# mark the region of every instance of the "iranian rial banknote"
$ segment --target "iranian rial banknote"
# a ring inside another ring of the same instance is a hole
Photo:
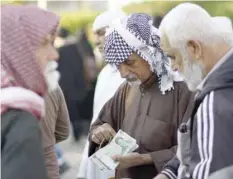
[[[138,148],[138,146],[135,139],[130,136],[126,133],[121,130],[118,131],[118,132],[109,144],[99,150],[90,157],[90,158],[95,164],[99,166],[100,170],[115,170],[115,168],[120,164],[112,159],[113,156],[118,155],[122,155],[122,156],[132,152]]]

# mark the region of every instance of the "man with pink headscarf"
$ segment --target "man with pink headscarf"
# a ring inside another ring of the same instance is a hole
[[[58,54],[53,45],[54,38],[59,21],[58,17],[52,13],[43,10],[33,6],[19,6],[7,5],[1,7],[1,72],[1,139],[2,179],[45,179],[47,176],[44,160],[41,135],[40,131],[39,120],[44,117],[44,101],[43,97],[49,89],[54,89],[59,78],[59,74],[56,70],[56,64],[55,60],[58,58]]]

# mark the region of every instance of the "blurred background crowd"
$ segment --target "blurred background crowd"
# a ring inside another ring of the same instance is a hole
[[[96,82],[97,80],[98,74],[104,66],[104,61],[96,48],[95,39],[92,28],[93,26],[93,22],[99,14],[107,10],[120,9],[128,14],[134,12],[144,12],[153,16],[154,20],[154,26],[158,27],[163,17],[169,10],[183,1],[160,1],[138,0],[97,0],[93,1],[89,0],[69,1],[71,0],[61,1],[54,1],[41,0],[35,1],[5,1],[0,2],[3,4],[5,3],[22,4],[36,4],[40,7],[58,14],[61,18],[60,28],[57,39],[55,41],[55,46],[57,47],[60,56],[58,61],[59,65],[58,69],[61,74],[60,85],[66,101],[72,126],[72,134],[70,138],[57,146],[57,154],[60,161],[59,163],[61,168],[60,170],[63,179],[73,178],[77,174],[84,146],[93,114],[93,102]],[[198,1],[194,3],[198,4],[204,8],[213,16],[226,16],[233,20],[233,2],[219,1]]]

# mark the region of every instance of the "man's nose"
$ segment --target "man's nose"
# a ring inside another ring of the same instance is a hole
[[[126,78],[130,73],[126,65],[122,64],[119,66],[119,70],[122,78]]]
[[[95,46],[96,46],[100,45],[101,41],[100,43],[100,39],[101,38],[97,37],[95,39]]]

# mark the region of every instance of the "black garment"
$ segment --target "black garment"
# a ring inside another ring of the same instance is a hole
[[[27,112],[19,110],[10,110],[1,116],[1,159],[2,179],[47,179],[47,173],[45,165],[42,145],[42,141],[40,129],[39,122],[33,115]]]
[[[91,86],[90,89],[88,89],[84,99],[80,102],[79,111],[80,109],[80,116],[81,116],[85,119],[92,119],[93,113],[93,102],[94,98],[95,90],[97,79],[97,78],[91,82]]]
[[[93,49],[88,39],[87,34],[85,29],[81,29],[78,35],[78,43],[77,41],[79,48],[80,52],[83,56],[84,58],[88,56],[91,57],[95,58],[93,57],[95,56],[93,50]]]
[[[228,179],[232,179],[233,177],[233,165],[229,166],[218,171],[213,173],[209,178],[210,179],[222,179],[220,178]]]
[[[61,74],[60,85],[63,91],[69,113],[69,116],[72,123],[74,136],[77,141],[81,135],[88,132],[88,127],[86,127],[86,122],[90,123],[92,117],[93,111],[93,103],[95,83],[91,89],[87,89],[87,82],[85,78],[84,60],[85,60],[84,56],[81,53],[79,47],[76,43],[72,43],[74,44],[69,44],[58,49],[60,57],[58,62],[59,64],[58,70],[59,70]]]
[[[190,137],[191,145],[190,150],[191,156],[190,162],[188,166],[190,175],[191,178],[200,179],[206,178],[213,173],[226,167],[233,165],[233,157],[232,153],[233,149],[232,137],[233,133],[233,66],[233,50],[231,49],[226,60],[221,63],[213,72],[208,75],[202,89],[197,95],[194,102],[194,106],[191,117],[191,128]],[[169,179],[173,179],[177,173],[180,161],[176,157],[166,165],[162,173],[166,174]]]
[[[84,98],[85,94],[85,83],[84,74],[83,59],[77,48],[77,43],[72,43],[74,44],[69,44],[62,47],[58,49],[60,57],[58,61],[59,67],[58,65],[58,69],[61,74],[61,78],[59,82],[64,94],[66,100],[69,101],[80,101]]]

